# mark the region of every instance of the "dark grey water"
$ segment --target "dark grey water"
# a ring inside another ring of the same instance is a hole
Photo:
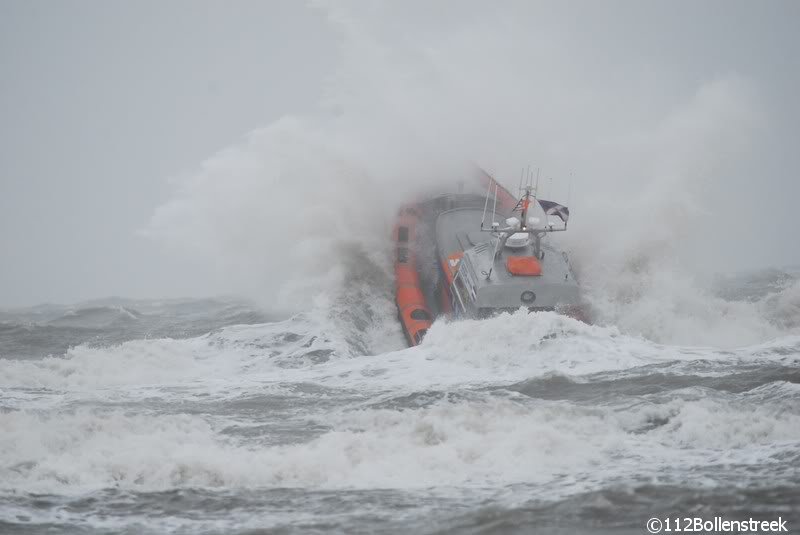
[[[247,304],[231,300],[179,301],[105,301],[70,307],[49,306],[2,312],[0,321],[0,532],[72,534],[127,533],[644,533],[647,519],[673,517],[786,519],[791,532],[800,526],[800,341],[781,289],[791,285],[761,274],[762,279],[730,279],[719,292],[732,302],[757,304],[782,334],[742,347],[693,347],[656,343],[609,326],[588,326],[551,314],[518,314],[477,322],[436,323],[422,347],[403,350],[390,302],[378,295],[366,305],[340,300],[283,321],[275,321]],[[781,307],[764,308],[771,298]]]

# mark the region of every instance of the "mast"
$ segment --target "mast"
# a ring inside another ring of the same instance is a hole
[[[484,207],[483,214],[481,222],[481,230],[485,229],[484,228],[486,212],[488,207],[489,198],[491,190],[492,182],[494,179],[493,177],[489,176],[487,192]]]
[[[526,186],[522,200],[521,221],[521,226],[522,230],[527,230],[527,215],[530,202],[531,194],[531,186]]]

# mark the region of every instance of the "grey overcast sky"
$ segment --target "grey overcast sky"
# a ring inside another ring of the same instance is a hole
[[[113,295],[148,297],[213,294],[228,289],[217,273],[213,281],[201,259],[166,253],[164,247],[141,235],[157,208],[172,198],[176,186],[169,179],[194,174],[204,160],[226,147],[238,144],[248,132],[289,115],[312,115],[331,103],[325,100],[348,84],[349,65],[372,53],[372,43],[353,53],[354,41],[341,38],[342,26],[359,23],[382,46],[402,46],[434,36],[440,49],[421,47],[423,56],[462,40],[466,28],[474,30],[464,41],[477,44],[503,32],[484,16],[486,3],[449,1],[387,4],[348,2],[331,2],[310,6],[298,1],[3,0],[0,9],[0,306],[76,301]],[[742,77],[756,94],[757,107],[766,118],[758,133],[757,153],[738,163],[738,178],[714,191],[743,214],[739,227],[732,219],[710,223],[711,237],[740,231],[744,251],[726,254],[725,262],[750,253],[759,257],[742,262],[745,267],[800,263],[797,210],[800,152],[800,62],[800,1],[614,1],[573,2],[496,2],[496,8],[524,27],[528,18],[564,46],[553,56],[554,70],[582,83],[587,94],[618,88],[621,97],[613,104],[641,111],[627,114],[627,126],[644,123],[651,110],[677,107],[708,81],[727,76]],[[576,117],[565,131],[591,130]],[[374,82],[368,68],[353,84]],[[448,60],[441,68],[457,72],[458,62]],[[522,49],[532,44],[520,40],[513,45]],[[516,169],[520,161],[504,162]]]
[[[155,207],[169,196],[168,178],[194,169],[202,160],[255,128],[284,114],[314,108],[332,58],[332,38],[320,14],[295,1],[42,1],[0,1],[0,129],[0,304],[68,301],[112,295],[182,295],[199,289],[185,286],[178,274],[187,267],[175,264],[135,231],[145,226]]]

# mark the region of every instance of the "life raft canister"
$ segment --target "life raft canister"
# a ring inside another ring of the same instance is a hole
[[[535,256],[509,256],[506,261],[506,266],[509,273],[516,276],[541,276],[542,272],[541,264]]]

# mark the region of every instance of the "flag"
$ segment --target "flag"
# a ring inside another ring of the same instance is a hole
[[[569,208],[552,201],[538,200],[538,202],[542,208],[546,215],[556,215],[566,224],[569,218]]]

